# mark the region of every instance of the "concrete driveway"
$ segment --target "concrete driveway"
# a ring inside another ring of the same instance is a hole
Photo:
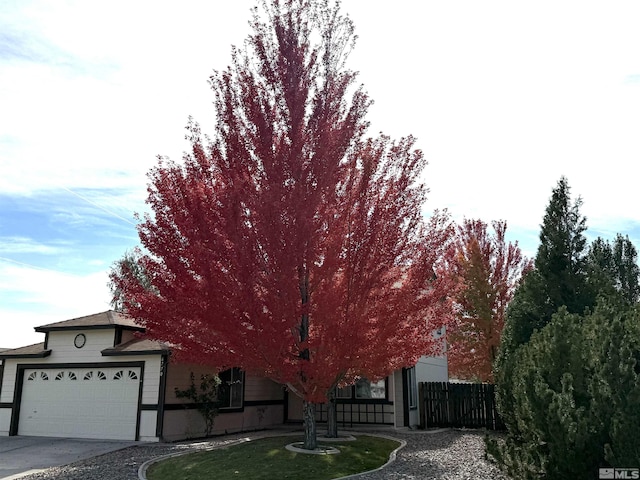
[[[0,480],[19,478],[26,473],[35,473],[40,470],[50,467],[64,465],[80,460],[100,455],[137,444],[130,441],[111,441],[76,439],[60,438],[15,436],[7,437],[0,436]]]

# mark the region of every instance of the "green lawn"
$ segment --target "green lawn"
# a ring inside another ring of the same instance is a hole
[[[356,441],[330,443],[342,453],[331,455],[314,455],[297,453],[285,450],[285,445],[302,440],[288,435],[261,439],[230,447],[204,452],[194,453],[169,459],[152,465],[147,474],[148,480],[211,480],[240,479],[244,480],[265,479],[271,480],[276,479],[327,480],[374,469],[386,463],[391,452],[400,445],[398,442],[384,438],[369,436],[358,436]]]

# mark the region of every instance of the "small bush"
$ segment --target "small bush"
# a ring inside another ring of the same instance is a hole
[[[221,379],[216,375],[206,374],[202,374],[200,380],[200,385],[196,388],[194,372],[191,372],[190,377],[191,384],[188,389],[182,390],[176,388],[175,393],[177,398],[185,398],[190,400],[195,403],[198,411],[202,416],[205,422],[205,435],[210,436],[213,430],[215,419],[219,413],[221,392]]]

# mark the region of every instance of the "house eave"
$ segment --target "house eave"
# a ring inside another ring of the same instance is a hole
[[[156,350],[145,350],[125,351],[102,350],[101,353],[102,356],[131,356],[154,355],[168,355],[171,353],[167,350],[163,349],[158,349]]]
[[[40,352],[35,353],[13,354],[4,354],[0,353],[0,359],[6,360],[10,359],[23,358],[44,358],[50,356],[52,351],[50,350],[45,350]]]
[[[141,332],[145,331],[145,327],[116,324],[103,325],[74,326],[65,326],[39,327],[35,327],[35,331],[39,333],[46,333],[56,331],[67,331],[90,330],[95,330],[112,329],[119,328],[125,330]]]

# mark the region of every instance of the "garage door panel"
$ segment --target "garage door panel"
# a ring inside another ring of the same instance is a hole
[[[18,434],[38,436],[65,436],[83,438],[135,439],[140,383],[140,367],[115,368],[101,367],[97,368],[73,369],[65,370],[25,369],[18,429]]]

